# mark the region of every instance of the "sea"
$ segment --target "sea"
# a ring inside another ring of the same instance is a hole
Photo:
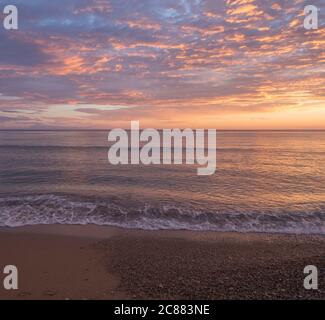
[[[216,144],[217,163],[215,174],[208,176],[197,176],[198,165],[111,165],[108,160],[108,150],[112,143],[107,141],[108,131],[0,131],[0,227],[11,227],[46,224],[85,225],[91,224],[150,230],[177,230],[284,233],[305,234],[325,234],[325,131],[217,131]],[[180,153],[185,150],[175,150]]]

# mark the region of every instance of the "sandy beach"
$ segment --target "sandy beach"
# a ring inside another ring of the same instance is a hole
[[[7,264],[17,265],[19,273],[19,289],[15,291],[6,291],[0,285],[0,299],[325,299],[324,271],[325,267],[325,237],[319,236],[252,234],[173,231],[144,231],[92,226],[36,226],[17,228],[1,228],[0,233],[1,270]],[[311,264],[316,265],[320,272],[319,291],[308,291],[303,288],[304,267]]]

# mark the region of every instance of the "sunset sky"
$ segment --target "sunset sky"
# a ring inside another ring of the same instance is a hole
[[[0,26],[0,129],[24,128],[37,129],[68,128],[86,128],[103,129],[117,127],[129,127],[131,120],[141,120],[141,126],[162,128],[179,127],[229,129],[325,129],[325,0],[280,0],[276,1],[262,0],[67,0],[63,1],[43,0],[0,0],[0,11],[7,4],[16,4],[19,11],[19,31],[9,31]],[[303,9],[306,4],[314,4],[320,9],[318,30],[306,31],[303,26]]]

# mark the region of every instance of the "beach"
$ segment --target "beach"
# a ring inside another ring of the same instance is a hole
[[[97,226],[46,225],[42,226],[27,226],[15,228],[0,228],[0,236],[1,268],[9,264],[17,266],[19,274],[19,290],[6,291],[0,285],[0,299],[99,299],[103,300],[118,299],[319,299],[325,299],[324,271],[325,267],[325,237],[316,235],[299,235],[178,231],[155,231],[133,230]],[[304,275],[303,270],[306,265],[317,265],[319,272],[319,290],[305,290],[303,285]]]
[[[0,55],[0,300],[115,300],[122,306],[114,315],[135,315],[123,311],[124,301],[157,300],[186,300],[187,307],[192,301],[239,300],[325,300],[325,55],[325,0],[287,1],[238,0],[217,1],[71,0],[55,5],[49,0],[37,1],[15,1],[7,5],[1,4]],[[194,312],[168,302],[175,315],[198,315]],[[139,316],[157,312],[148,306]],[[221,310],[214,308],[213,313],[219,316]]]

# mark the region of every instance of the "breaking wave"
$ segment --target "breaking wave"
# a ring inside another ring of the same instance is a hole
[[[85,225],[90,224],[136,229],[157,230],[167,229],[174,230],[217,231],[250,232],[287,233],[310,234],[320,234],[325,235],[325,212],[269,213],[252,213],[246,212],[222,213],[210,211],[199,210],[189,206],[185,206],[166,204],[154,205],[145,203],[125,201],[114,199],[108,200],[84,198],[68,195],[37,195],[10,197],[0,197],[0,227],[14,227],[30,225],[57,224]]]

